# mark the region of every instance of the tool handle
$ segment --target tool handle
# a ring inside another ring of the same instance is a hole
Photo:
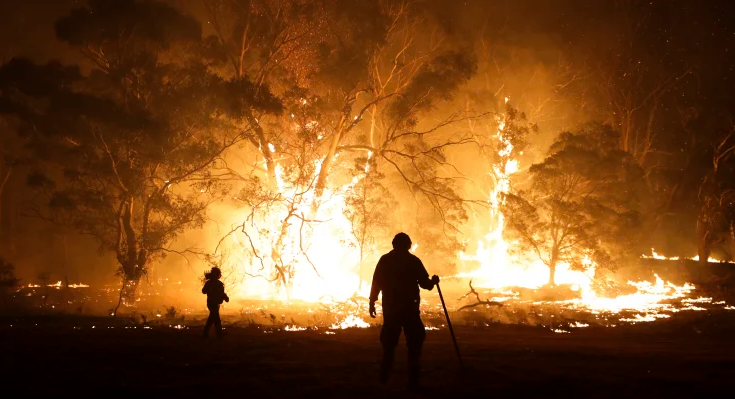
[[[438,282],[436,285],[440,297],[447,322],[448,327],[452,338],[456,354],[457,354],[461,369],[464,368],[462,359],[460,353],[456,338],[448,313],[443,296]]]

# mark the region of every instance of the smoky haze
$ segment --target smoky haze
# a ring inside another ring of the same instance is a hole
[[[492,173],[496,144],[492,139],[498,128],[498,117],[512,107],[532,126],[527,136],[528,145],[514,155],[520,170],[511,180],[518,190],[528,186],[530,166],[545,159],[550,146],[561,132],[573,131],[593,121],[609,124],[631,140],[620,145],[635,156],[646,174],[647,192],[641,209],[646,240],[639,243],[641,251],[653,248],[672,256],[694,256],[698,250],[697,220],[701,212],[696,193],[711,157],[698,155],[699,148],[710,149],[725,128],[735,104],[732,94],[735,13],[727,2],[645,1],[454,1],[431,0],[418,2],[409,12],[418,22],[409,39],[419,55],[434,50],[461,53],[477,64],[469,76],[448,95],[434,102],[417,122],[414,131],[428,130],[455,114],[465,118],[442,130],[439,141],[462,137],[490,137],[480,146],[475,143],[448,148],[436,176],[457,178],[457,191],[468,203],[447,214],[458,219],[446,226],[438,209],[416,200],[416,188],[399,179],[386,162],[375,167],[395,179],[384,184],[395,198],[397,213],[391,216],[364,257],[360,277],[368,280],[378,256],[390,249],[390,236],[400,230],[413,235],[419,256],[432,254],[432,247],[440,247],[432,269],[449,275],[473,266],[465,262],[442,262],[461,250],[472,253],[491,222],[486,203],[498,180]],[[27,176],[34,167],[20,167],[10,175],[2,194],[2,255],[16,265],[16,274],[24,283],[35,282],[41,273],[52,274],[51,280],[118,285],[116,256],[102,250],[94,238],[81,235],[71,227],[45,222],[26,211],[23,205],[37,200],[37,195],[27,188]],[[37,1],[7,2],[0,6],[0,57],[5,64],[14,57],[27,57],[41,64],[50,60],[79,65],[85,74],[95,66],[76,49],[55,37],[54,22],[86,1]],[[173,240],[170,248],[179,253],[170,253],[150,265],[147,280],[180,282],[186,288],[198,285],[205,269],[213,265],[205,258],[248,212],[237,195],[247,184],[233,180],[228,194],[209,204],[206,223],[188,230]],[[243,176],[263,175],[264,161],[247,141],[228,150],[221,161]],[[200,1],[172,0],[167,3],[198,20],[205,36],[217,34],[207,9]],[[355,162],[364,153],[342,152],[333,167],[336,174],[327,187],[348,185]],[[355,137],[340,145],[362,145],[371,134],[368,118],[355,128]],[[422,241],[421,227],[434,220],[438,226],[431,237],[448,236],[448,244]],[[735,257],[724,237],[710,246],[720,259]],[[13,120],[3,119],[4,152],[12,146],[7,138],[15,135]],[[345,13],[362,13],[359,2],[345,2]],[[225,281],[238,285],[248,278],[267,279],[240,274]],[[338,89],[310,84],[326,98]],[[289,121],[287,116],[265,119],[275,126]],[[277,96],[288,92],[285,84],[271,86]],[[356,97],[357,108],[368,105],[368,97]],[[196,290],[177,301],[198,300]],[[288,144],[275,143],[276,158]],[[233,74],[230,63],[220,67],[224,74]],[[178,286],[163,295],[182,295]],[[174,190],[198,190],[191,184]],[[337,123],[325,113],[323,121]]]

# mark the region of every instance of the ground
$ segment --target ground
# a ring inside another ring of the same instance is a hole
[[[379,328],[339,330],[329,335],[325,330],[289,332],[252,325],[246,328],[229,328],[223,341],[204,340],[197,325],[178,329],[173,326],[146,328],[109,318],[69,317],[8,317],[0,319],[0,348],[5,388],[26,396],[77,396],[123,394],[189,397],[217,394],[226,397],[386,398],[393,397],[588,397],[709,397],[719,392],[726,397],[735,385],[734,317],[727,313],[718,316],[702,315],[696,320],[674,320],[616,328],[581,328],[569,333],[554,333],[547,328],[501,325],[476,328],[457,326],[456,331],[466,369],[460,370],[448,329],[428,330],[423,359],[423,392],[415,396],[406,389],[405,347],[402,341],[393,378],[385,388],[378,384]]]

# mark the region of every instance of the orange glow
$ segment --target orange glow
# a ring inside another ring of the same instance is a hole
[[[319,303],[329,306],[356,298],[368,298],[369,282],[357,272],[360,261],[359,249],[345,244],[351,233],[351,224],[344,214],[346,206],[346,193],[360,181],[361,177],[355,177],[344,187],[327,189],[320,199],[315,198],[314,190],[291,185],[286,177],[285,167],[279,163],[275,167],[275,185],[282,197],[289,200],[270,206],[267,211],[251,213],[252,209],[241,209],[231,215],[231,222],[234,227],[246,220],[252,225],[232,232],[220,249],[226,260],[223,268],[232,273],[226,282],[231,296],[244,299],[276,300],[288,305],[296,302]],[[475,270],[460,272],[453,277],[473,280],[474,287],[492,291],[495,296],[489,299],[499,302],[523,302],[513,287],[539,289],[548,283],[549,268],[540,260],[528,254],[512,255],[510,249],[518,243],[504,241],[505,219],[500,209],[505,196],[511,189],[511,177],[520,170],[514,147],[509,138],[505,137],[506,119],[500,115],[497,119],[496,140],[500,143],[498,155],[501,160],[492,169],[495,185],[488,198],[490,222],[486,234],[478,239],[475,253],[457,253],[459,261],[473,261],[480,264]],[[587,311],[595,314],[604,313],[635,312],[634,316],[620,320],[635,323],[669,317],[667,313],[700,309],[692,302],[679,309],[666,301],[687,299],[695,288],[692,284],[675,285],[655,275],[655,282],[629,280],[626,284],[637,292],[609,298],[594,290],[595,265],[585,254],[579,254],[586,271],[571,270],[569,263],[559,262],[556,267],[555,282],[559,285],[568,285],[577,297],[573,299],[532,303],[553,303],[562,308]],[[342,310],[332,329],[370,326],[363,318],[367,309]],[[643,254],[642,258],[677,260],[661,256],[653,250],[651,256]],[[321,161],[314,163],[314,181],[319,173]],[[285,331],[303,331],[303,327],[287,326]],[[572,328],[583,328],[589,325],[578,321]],[[410,250],[415,253],[421,247],[415,242]],[[276,147],[269,143],[269,150],[275,154]],[[311,206],[318,200],[320,205],[315,209]]]

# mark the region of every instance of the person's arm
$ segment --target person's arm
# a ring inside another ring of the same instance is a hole
[[[374,318],[376,315],[375,304],[381,291],[383,287],[383,257],[381,257],[378,263],[374,272],[371,286],[371,290],[369,300],[369,310],[370,316]]]
[[[435,285],[439,282],[438,276],[434,275],[430,280],[428,273],[425,268],[423,264],[417,256],[416,261],[417,279],[419,286],[427,290],[432,290]]]
[[[208,280],[204,285],[202,289],[202,294],[208,294],[209,282]]]
[[[224,284],[222,284],[222,291],[223,299],[227,302],[229,302],[229,298],[227,294],[225,292]]]
[[[371,303],[377,301],[379,294],[383,287],[383,270],[382,272],[384,260],[382,256],[378,263],[374,272],[372,282],[370,296],[369,298]]]

